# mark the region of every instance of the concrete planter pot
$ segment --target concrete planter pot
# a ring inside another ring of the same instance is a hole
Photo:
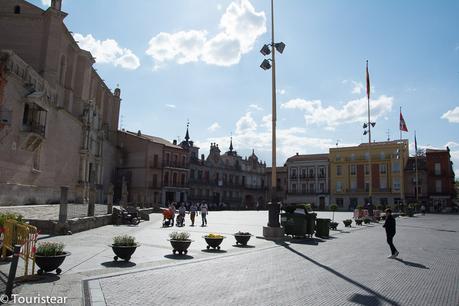
[[[253,235],[245,235],[235,234],[234,236],[236,240],[236,245],[241,244],[239,245],[246,246],[248,242],[252,236]]]
[[[187,250],[189,247],[192,241],[193,240],[187,239],[181,240],[171,239],[169,240],[173,249],[173,253],[174,255],[178,253],[180,255],[184,254],[186,255],[188,251]]]
[[[220,250],[220,245],[225,237],[217,238],[212,238],[207,236],[203,236],[206,241],[207,245],[208,244],[206,248],[209,249],[211,248],[215,250],[215,249]]]
[[[56,274],[60,275],[59,274],[63,271],[59,268],[64,261],[67,256],[71,255],[71,253],[69,252],[63,252],[62,254],[51,256],[35,255],[35,261],[37,265],[39,268],[37,271],[38,274],[42,274],[45,272],[50,272],[56,270]]]
[[[135,252],[136,248],[140,246],[141,245],[137,244],[133,246],[131,246],[111,245],[112,249],[115,254],[114,259],[114,261],[118,261],[119,257],[120,258],[127,262],[128,261],[130,260],[133,253]]]

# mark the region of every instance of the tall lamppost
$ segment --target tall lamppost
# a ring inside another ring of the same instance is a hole
[[[260,66],[264,70],[272,69],[272,163],[271,186],[271,203],[268,207],[269,213],[268,227],[280,228],[279,220],[280,206],[277,202],[276,195],[277,180],[276,165],[276,122],[277,118],[276,105],[276,93],[275,56],[276,50],[282,54],[286,45],[283,42],[275,43],[274,36],[274,9],[273,0],[271,0],[271,24],[272,32],[270,44],[265,44],[260,51],[265,56],[271,54],[271,59],[264,59]]]

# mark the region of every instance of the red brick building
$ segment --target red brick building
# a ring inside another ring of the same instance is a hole
[[[453,170],[449,148],[447,146],[446,150],[428,149],[426,151],[427,177],[429,205],[429,210],[434,212],[449,211],[452,206],[452,201],[455,197],[455,190],[454,183],[455,174]]]

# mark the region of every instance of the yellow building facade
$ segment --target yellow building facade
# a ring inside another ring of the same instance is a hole
[[[404,195],[403,170],[408,160],[409,154],[408,143],[407,139],[382,142],[373,142],[370,147],[368,143],[363,143],[357,146],[331,148],[329,151],[330,173],[330,197],[331,203],[336,203],[339,208],[353,209],[358,205],[364,205],[370,201],[375,205],[389,206],[400,203],[403,199]]]

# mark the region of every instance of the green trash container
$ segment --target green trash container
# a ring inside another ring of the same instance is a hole
[[[285,235],[300,236],[306,236],[307,232],[307,220],[305,215],[304,214],[292,213],[285,213],[281,214],[281,224],[284,229]]]
[[[329,225],[331,220],[330,219],[318,218],[316,220],[316,235],[317,237],[328,238],[329,236]]]
[[[306,234],[307,236],[311,237],[313,236],[316,222],[316,218],[317,214],[315,213],[308,213],[306,216],[307,221],[307,225]]]

